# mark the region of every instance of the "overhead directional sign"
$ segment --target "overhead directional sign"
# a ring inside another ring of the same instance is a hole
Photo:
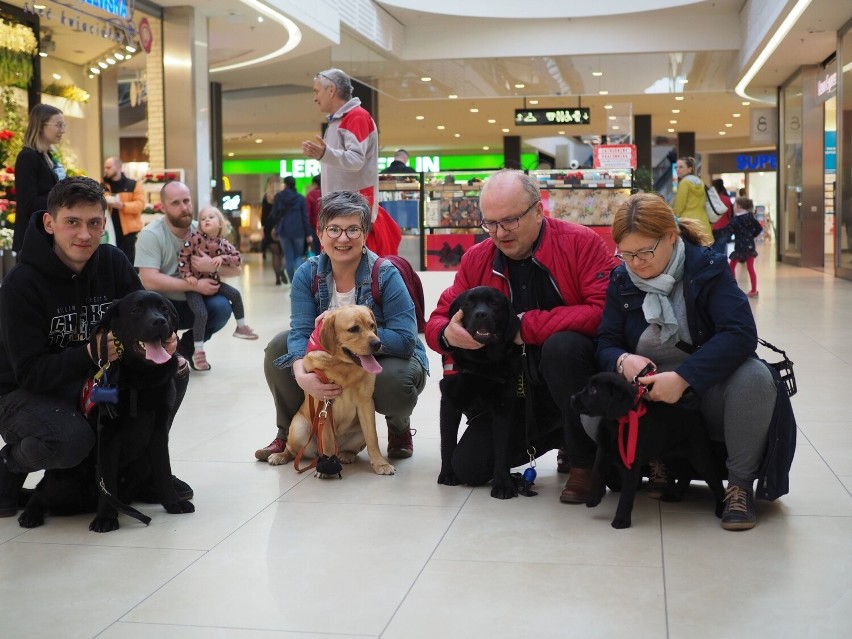
[[[544,109],[515,109],[515,124],[519,126],[526,125],[577,125],[590,124],[590,108],[586,107],[570,107],[566,108]]]

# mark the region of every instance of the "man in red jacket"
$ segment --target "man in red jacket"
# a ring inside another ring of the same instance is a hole
[[[482,347],[462,326],[461,312],[451,318],[447,315],[452,302],[462,291],[482,285],[495,287],[509,296],[522,324],[515,341],[525,344],[529,367],[525,368],[528,401],[534,402],[530,420],[521,406],[510,452],[512,467],[528,462],[527,446],[533,444],[537,457],[565,442],[571,473],[559,499],[565,503],[584,503],[588,495],[596,446],[583,429],[578,415],[570,405],[570,396],[581,389],[595,370],[593,338],[601,321],[609,272],[615,264],[600,237],[587,227],[544,216],[537,180],[517,170],[502,170],[486,180],[480,195],[482,225],[491,237],[466,251],[452,285],[443,292],[424,332],[429,346],[450,363],[454,349],[473,349]],[[491,427],[485,418],[469,424],[453,454],[453,469],[460,482],[469,485],[483,484],[491,479]]]

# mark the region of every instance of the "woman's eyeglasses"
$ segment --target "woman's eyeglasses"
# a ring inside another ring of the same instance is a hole
[[[498,221],[482,221],[480,227],[484,230],[490,233],[496,233],[498,226],[505,231],[511,231],[517,229],[519,226],[521,219],[541,201],[536,199],[524,212],[517,216],[508,218]]]
[[[67,126],[65,122],[47,122],[46,124],[53,126],[60,130],[65,130]]]
[[[364,230],[358,226],[351,226],[345,229],[337,226],[328,226],[323,230],[333,239],[339,239],[344,232],[349,239],[358,239]]]
[[[651,259],[655,256],[655,251],[659,244],[662,238],[659,238],[653,248],[641,250],[634,253],[632,252],[620,252],[616,251],[614,255],[618,260],[628,263],[632,262],[634,258],[638,258],[641,261],[646,261]]]

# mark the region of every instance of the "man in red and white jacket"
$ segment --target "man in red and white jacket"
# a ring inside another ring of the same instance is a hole
[[[560,446],[564,437],[571,473],[560,498],[565,503],[584,503],[589,492],[595,445],[582,428],[579,416],[570,404],[570,396],[581,389],[595,371],[594,338],[602,317],[609,273],[615,264],[602,239],[587,227],[544,216],[540,191],[536,180],[520,171],[502,170],[485,181],[480,197],[483,227],[491,236],[466,251],[452,285],[442,295],[424,330],[428,346],[445,356],[445,369],[450,368],[453,350],[482,347],[463,327],[461,313],[449,318],[450,304],[461,292],[480,285],[496,287],[509,297],[522,322],[516,341],[524,344],[531,367],[526,369],[527,401],[533,401],[534,412],[520,414],[509,453],[512,467],[528,462],[527,445],[534,444],[537,456]],[[472,485],[485,483],[491,478],[487,461],[491,450],[490,424],[481,419],[469,424],[453,455],[453,470],[461,483]]]
[[[321,162],[322,192],[350,191],[362,193],[371,205],[371,220],[373,226],[367,239],[367,246],[381,256],[397,252],[402,233],[391,217],[378,206],[378,134],[375,122],[368,111],[362,107],[360,99],[352,96],[353,87],[350,77],[340,69],[333,68],[318,73],[313,82],[314,101],[327,116],[328,126],[324,137],[317,135],[315,141],[303,141],[302,146],[303,154]]]

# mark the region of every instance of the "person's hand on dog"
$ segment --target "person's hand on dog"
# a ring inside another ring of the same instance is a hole
[[[166,351],[169,355],[173,355],[177,351],[178,340],[176,332],[172,334],[167,340],[163,342],[163,346]]]
[[[643,369],[650,364],[653,365],[653,361],[646,357],[636,354],[630,353],[622,360],[623,370],[623,377],[627,380],[632,382]],[[646,378],[639,378],[642,379],[651,379],[650,376]]]
[[[673,404],[679,401],[685,391],[690,386],[680,375],[672,371],[650,375],[643,377],[639,377],[637,381],[641,384],[649,386],[646,397],[652,401],[657,401],[669,404]]]
[[[323,383],[314,372],[305,372],[302,359],[294,360],[293,367],[294,376],[298,385],[305,393],[322,400],[332,400],[338,397],[342,392],[342,387],[334,383]]]
[[[484,345],[473,338],[473,337],[464,327],[462,323],[463,317],[463,311],[459,310],[452,317],[444,330],[444,338],[447,344],[455,348],[473,350],[482,348]]]
[[[101,354],[102,342],[102,331],[98,331],[95,342],[97,352],[93,353],[91,340],[87,345],[87,350],[92,361],[100,366],[104,361]],[[107,361],[111,362],[119,360],[119,356],[116,347],[114,336],[112,332],[107,332]]]

